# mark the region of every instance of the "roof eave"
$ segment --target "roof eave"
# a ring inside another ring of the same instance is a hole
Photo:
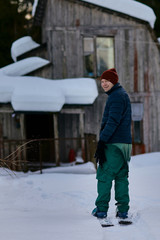
[[[41,25],[43,18],[43,17],[45,10],[47,2],[47,0],[39,0],[38,3],[38,5],[37,5],[34,17],[34,25],[39,26]]]

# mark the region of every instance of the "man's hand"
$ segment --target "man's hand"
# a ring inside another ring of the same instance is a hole
[[[103,164],[106,160],[105,152],[105,148],[107,148],[105,144],[105,142],[104,142],[100,140],[99,139],[97,146],[96,152],[95,153],[94,158],[96,158],[96,162],[100,164],[101,168],[103,165]]]

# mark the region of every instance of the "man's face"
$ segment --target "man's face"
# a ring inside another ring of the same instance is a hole
[[[103,79],[101,81],[101,86],[105,92],[107,92],[115,85],[113,84],[108,80],[104,79]]]

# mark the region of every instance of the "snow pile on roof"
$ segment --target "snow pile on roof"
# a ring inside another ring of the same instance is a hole
[[[19,39],[12,43],[11,50],[11,55],[13,60],[16,61],[17,61],[17,57],[27,52],[40,46],[41,45],[32,40],[33,39],[29,36],[24,36],[26,37],[23,37]]]
[[[19,77],[21,78],[16,85],[13,92],[12,91],[11,102],[13,107],[15,111],[38,111],[55,112],[60,111],[62,107],[65,103],[65,97],[63,93],[59,88],[55,86],[53,81],[51,80],[47,80],[35,77],[29,77],[31,78],[23,77]]]
[[[0,69],[0,70],[4,75],[11,76],[22,76],[27,74],[40,68],[49,64],[49,61],[45,59],[43,59],[39,57],[31,57],[24,59],[11,64],[4,67]]]
[[[53,80],[47,80],[40,78],[35,77],[30,77],[30,79],[26,79],[26,76],[23,82],[22,78],[15,88],[12,95],[11,101],[13,108],[17,111],[39,111],[56,112],[60,111],[64,104],[92,104],[97,96],[98,96],[96,82],[92,79],[83,78],[77,79]]]
[[[153,10],[151,8],[144,4],[131,0],[80,0],[82,1],[92,3],[99,6],[117,11],[128,15],[142,20],[146,21],[150,23],[151,27],[154,27],[154,22],[155,24],[156,17]]]
[[[56,112],[60,111],[64,104],[92,104],[95,100],[98,95],[97,87],[96,83],[94,79],[87,78],[55,80],[41,78],[39,77],[31,77],[27,76],[21,77],[16,77],[6,76],[0,72],[0,102],[3,103],[11,102],[12,106],[15,111],[33,111],[52,112]]]
[[[74,78],[72,79],[66,79],[58,80],[54,80],[54,85],[60,88],[65,96],[65,103],[68,104],[92,104],[97,96],[98,96],[97,87],[95,80],[90,78]]]

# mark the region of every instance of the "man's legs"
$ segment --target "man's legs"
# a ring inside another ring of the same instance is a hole
[[[96,200],[95,205],[98,207],[99,211],[103,211],[106,212],[108,211],[110,198],[112,185],[112,180],[113,180],[112,176],[106,174],[106,178],[105,181],[98,180],[97,187],[98,196]]]
[[[119,171],[116,175],[115,180],[115,199],[117,202],[117,210],[121,213],[127,213],[129,209],[129,200],[130,202],[129,195],[129,189],[128,172],[129,172],[128,161],[130,160],[132,145],[130,144],[119,144],[117,145],[118,147],[120,152],[119,154],[123,159],[123,164]]]
[[[95,203],[99,210],[100,211],[108,211],[109,204],[111,191],[112,183],[112,182],[115,178],[115,198],[117,202],[118,207],[118,211],[127,212],[129,208],[129,203],[128,182],[128,167],[127,162],[122,153],[121,149],[116,146],[112,144],[107,144],[107,147],[105,151],[107,161],[103,164],[103,168],[102,169],[99,165],[97,172],[98,185],[97,186],[98,196]]]

